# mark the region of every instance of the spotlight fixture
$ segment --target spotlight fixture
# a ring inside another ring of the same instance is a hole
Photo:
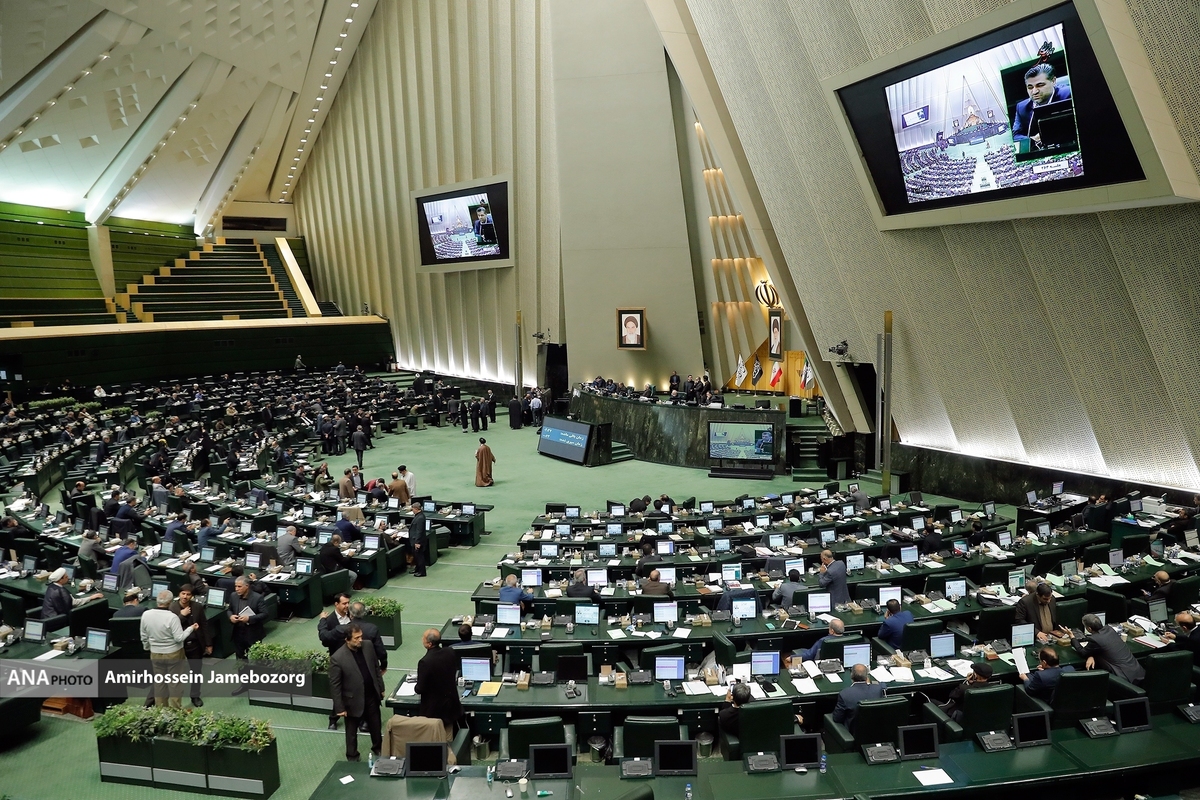
[[[829,353],[842,357],[846,356],[849,350],[849,348],[847,340],[842,340],[841,342],[828,348]]]

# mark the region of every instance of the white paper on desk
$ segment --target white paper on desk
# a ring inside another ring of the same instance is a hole
[[[733,665],[730,673],[733,677],[738,678],[744,681],[751,681],[751,665],[747,663],[737,663]]]
[[[1031,535],[1028,539],[1028,544],[1037,547],[1042,547],[1046,546],[1046,543],[1041,541]]]
[[[953,674],[935,666],[931,666],[930,668],[918,670],[917,674],[923,677],[939,681],[953,679]]]
[[[965,678],[973,671],[973,666],[971,661],[966,659],[952,659],[947,662],[952,670]]]
[[[1016,668],[1019,675],[1026,675],[1030,673],[1026,652],[1025,648],[1016,648],[1012,651],[1013,663]]]
[[[620,565],[620,559],[613,558],[615,559],[611,559],[607,562],[607,566],[614,567]]]
[[[689,554],[688,559],[693,562],[698,562],[702,560],[700,556],[696,555],[690,555]]]
[[[936,601],[934,605],[941,611],[947,612],[954,611],[957,607],[955,603],[947,599],[943,598],[942,600]]]
[[[684,639],[688,638],[692,631],[692,629],[688,628],[676,628],[672,634],[671,634],[673,638]]]
[[[1157,649],[1165,646],[1166,642],[1154,634],[1148,633],[1146,634],[1135,638],[1135,641],[1151,648]]]
[[[711,694],[708,685],[703,681],[687,681],[683,683],[684,692],[690,696],[701,696]]]
[[[1181,559],[1177,558],[1171,558],[1168,562],[1181,566],[1186,566],[1186,562]]]
[[[640,630],[636,630],[631,632],[631,636],[638,637],[645,637],[649,634],[645,631]]]
[[[510,629],[506,627],[498,627],[494,628],[489,638],[494,639],[500,639],[505,638],[508,636]]]
[[[709,690],[713,696],[721,697],[725,697],[729,690],[727,686],[723,684],[718,684],[709,687]]]
[[[485,632],[485,626],[472,626],[471,628],[473,637],[483,636]]]
[[[946,565],[940,562],[932,560],[928,560],[930,561],[925,562],[924,566],[933,569],[944,568]]]
[[[911,683],[916,682],[911,668],[905,667],[894,666],[889,669],[893,679],[898,682]]]
[[[1146,564],[1157,567],[1162,565],[1162,563],[1149,556],[1144,556],[1143,559]]]
[[[1102,573],[1107,576],[1111,576],[1115,574],[1110,565],[1106,564],[1098,564],[1099,567]]]
[[[878,666],[870,672],[871,676],[880,682],[886,683],[894,680],[893,676],[886,666]]]
[[[1088,582],[1101,587],[1106,588],[1116,585],[1130,583],[1125,578],[1116,575],[1106,576],[1089,577]]]
[[[817,616],[817,620],[818,619],[827,623],[831,622],[834,618],[832,614],[826,613]]]
[[[662,636],[662,633],[658,631],[649,631],[644,634],[652,640],[656,640]]]
[[[1179,557],[1189,559],[1195,561],[1200,561],[1200,554],[1193,553],[1188,551],[1182,551],[1179,553]]]
[[[66,651],[53,649],[35,657],[33,660],[40,661],[46,661],[63,655]]]
[[[352,775],[346,775],[339,779],[341,784],[346,785],[355,781]]]
[[[1010,606],[1014,606],[1020,601],[1020,597],[1016,595],[1010,595],[1005,597],[1000,598],[1000,602],[1005,605]]]
[[[923,786],[929,786],[953,783],[953,779],[946,773],[944,769],[936,768],[937,769],[919,770],[914,771],[913,774]]]
[[[814,660],[802,661],[802,666],[807,674],[812,678],[820,677],[822,673]]]
[[[749,521],[745,521],[741,523],[741,524],[744,529],[748,532],[753,529],[753,523]]]
[[[825,673],[824,675],[825,679],[832,683],[841,683],[843,682],[840,674],[836,673]]]
[[[557,598],[562,596],[562,590],[555,588],[553,589],[545,589],[543,593],[545,597],[550,598]]]
[[[794,688],[801,694],[812,694],[819,693],[819,690],[812,678],[804,677],[799,678],[794,678],[792,681]]]
[[[401,697],[416,696],[416,682],[402,681],[397,690],[396,695]]]
[[[766,699],[766,694],[761,685],[755,682],[752,682],[748,684],[751,690],[752,698],[757,699]]]
[[[1053,586],[1058,587],[1062,587],[1064,584],[1064,578],[1049,572],[1045,577],[1048,582]]]
[[[600,590],[601,596],[611,596],[615,595],[616,589],[612,587],[605,587]]]
[[[793,517],[787,517],[787,521],[791,526],[795,527],[799,527],[801,524],[797,518]]]
[[[215,572],[220,570],[224,568],[222,564],[216,564],[210,566],[205,569],[206,572]]]
[[[892,569],[898,573],[903,574],[910,572],[909,568],[901,564],[896,564],[892,566]]]
[[[607,633],[612,640],[627,638],[625,631],[619,628],[608,629]]]

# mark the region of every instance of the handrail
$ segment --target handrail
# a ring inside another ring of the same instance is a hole
[[[322,313],[307,281],[304,277],[286,239],[282,237],[276,237],[275,243],[294,289],[304,308],[306,315],[310,317],[321,317]]]

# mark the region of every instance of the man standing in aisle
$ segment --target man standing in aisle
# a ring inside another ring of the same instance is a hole
[[[345,734],[346,756],[348,761],[360,761],[357,739],[360,724],[365,722],[371,738],[371,751],[378,758],[382,747],[382,732],[380,706],[385,692],[380,664],[372,642],[364,640],[362,629],[355,622],[346,627],[346,642],[330,659],[329,680],[335,715],[346,718]]]
[[[425,577],[428,564],[428,525],[420,502],[413,502],[411,506],[414,515],[409,525],[409,539],[410,545],[413,549],[414,559],[414,577]]]

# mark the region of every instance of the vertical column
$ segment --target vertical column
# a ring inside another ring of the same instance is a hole
[[[891,384],[892,362],[892,334],[893,312],[889,309],[885,314],[883,340],[883,371],[878,381],[883,387],[883,398],[881,414],[877,422],[882,444],[882,461],[881,465],[882,483],[881,494],[887,495],[891,494]]]
[[[116,290],[109,229],[103,225],[89,225],[87,229],[90,259],[105,297],[111,299],[115,296]]]

